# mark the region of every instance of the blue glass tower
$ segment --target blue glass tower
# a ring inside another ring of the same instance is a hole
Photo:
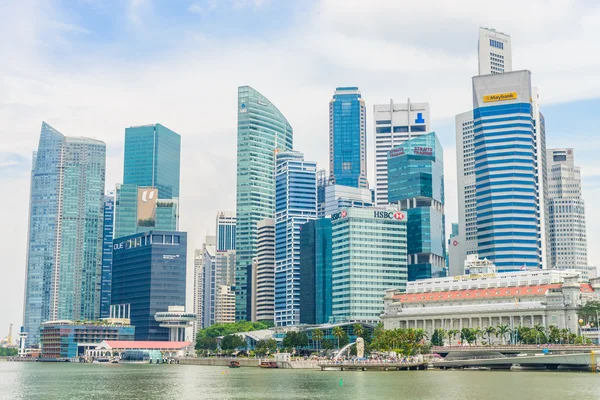
[[[248,293],[252,286],[248,280],[248,271],[251,271],[252,262],[257,250],[257,225],[259,221],[273,218],[275,211],[275,150],[287,151],[292,149],[293,137],[293,130],[286,118],[267,98],[249,86],[238,87],[237,171],[236,216],[236,282],[235,286],[236,302],[236,320],[248,320],[251,314],[252,300]]]
[[[409,140],[389,151],[388,162],[388,202],[393,203],[399,203],[402,209],[407,211],[408,281],[446,276],[446,259],[444,204],[444,184],[443,151],[436,134],[432,132]]]
[[[39,330],[42,322],[60,319],[93,319],[99,316],[102,250],[102,223],[105,177],[106,146],[102,141],[79,137],[66,137],[47,124],[42,123],[38,152],[34,153],[31,177],[28,242],[24,310],[24,331],[28,333],[27,345],[39,343]]]
[[[103,238],[102,249],[102,268],[101,285],[100,308],[100,318],[108,318],[110,314],[112,275],[112,262],[113,240],[114,214],[114,201],[115,203],[114,192],[104,196]]]
[[[499,271],[514,271],[526,267],[541,267],[541,240],[539,190],[539,177],[537,173],[537,145],[532,103],[531,73],[527,71],[517,71],[500,74],[473,77],[475,182],[478,256],[493,261]]]
[[[235,250],[236,228],[236,218],[234,213],[221,211],[217,213],[216,226],[216,251],[221,252],[231,250]]]
[[[290,151],[276,153],[276,171],[275,175],[276,191],[275,232],[275,324],[281,327],[300,323],[300,230],[302,225],[308,221],[317,218],[317,203],[316,162],[304,161],[302,153]]]
[[[366,109],[365,104],[357,87],[337,87],[329,106],[329,160],[330,182],[339,185],[355,187],[368,188],[367,175],[366,148]]]
[[[300,234],[300,324],[327,324],[332,316],[332,225],[330,217],[307,222],[301,227]]]

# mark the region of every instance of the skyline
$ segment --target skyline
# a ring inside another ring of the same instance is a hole
[[[442,43],[432,43],[431,37],[409,37],[409,50],[404,49],[400,54],[415,56],[417,60],[442,54],[443,66],[401,63],[375,66],[368,56],[358,68],[352,59],[303,60],[300,71],[290,67],[310,49],[288,36],[277,40],[275,49],[265,49],[263,39],[271,32],[289,32],[282,27],[268,25],[258,40],[251,39],[248,48],[228,47],[213,65],[198,58],[200,51],[189,53],[182,47],[171,49],[169,55],[174,55],[173,64],[148,64],[146,56],[136,60],[117,58],[117,71],[113,54],[100,54],[90,49],[77,56],[77,51],[91,46],[82,37],[103,35],[83,17],[79,26],[72,16],[62,19],[60,11],[52,14],[62,25],[48,26],[42,23],[39,32],[23,33],[22,29],[14,29],[17,35],[37,43],[33,47],[29,41],[2,67],[5,90],[0,90],[0,118],[5,122],[0,129],[0,178],[3,185],[11,188],[11,195],[3,198],[2,216],[13,229],[2,233],[2,249],[13,288],[3,293],[0,311],[0,331],[7,328],[9,323],[20,324],[21,310],[14,310],[11,304],[22,304],[25,259],[27,208],[31,155],[38,137],[42,119],[66,135],[94,137],[107,143],[107,190],[122,179],[124,131],[127,126],[160,122],[182,135],[182,159],[181,230],[190,232],[188,252],[200,247],[206,232],[214,234],[214,213],[218,210],[235,210],[236,87],[245,84],[253,86],[277,105],[295,129],[295,148],[322,167],[327,166],[327,104],[335,86],[354,85],[359,87],[367,105],[368,179],[373,186],[373,145],[372,106],[403,98],[431,104],[432,131],[439,133],[445,155],[447,225],[457,221],[454,127],[454,114],[470,109],[471,95],[470,78],[476,74],[477,26],[489,26],[510,34],[513,39],[513,69],[527,68],[532,71],[534,84],[540,88],[543,112],[546,118],[548,148],[574,147],[583,178],[583,198],[589,201],[599,194],[600,169],[593,165],[597,144],[588,129],[598,121],[589,113],[600,106],[599,99],[573,103],[566,100],[586,98],[597,92],[600,81],[585,72],[586,65],[593,66],[593,60],[576,53],[586,42],[580,30],[592,29],[597,8],[591,7],[576,33],[557,40],[564,27],[551,32],[552,12],[543,9],[539,19],[550,16],[547,31],[556,43],[576,38],[582,42],[564,53],[565,57],[550,66],[550,56],[541,57],[534,38],[525,35],[518,16],[509,24],[502,14],[491,20],[482,15],[454,33],[461,44],[446,43],[449,49],[456,47],[458,57],[450,57],[439,51]],[[57,41],[47,51],[71,44],[72,55],[60,61],[39,53],[39,66],[18,56],[51,40]],[[242,8],[232,13],[239,18],[241,12],[250,13],[256,18],[279,10],[275,2],[264,1],[235,3]],[[254,46],[267,54],[266,60],[241,75],[230,56],[241,54],[257,61],[251,54]],[[216,31],[201,38],[186,37],[185,46],[208,48],[210,56],[216,56]],[[587,210],[589,243],[600,237],[600,231],[593,226],[600,216],[590,205]],[[345,37],[364,49],[366,42],[377,42],[378,34],[372,26],[363,32],[367,39]],[[312,22],[339,21],[326,3]],[[360,9],[347,13],[367,14],[365,25],[382,16],[374,10],[364,10],[358,2],[350,4]],[[287,43],[301,50],[298,55],[276,55],[281,45]],[[599,253],[590,246],[589,264],[599,264]],[[568,20],[585,13],[577,7],[562,17]],[[347,25],[325,38],[349,35]],[[384,43],[377,51],[395,51],[395,44]],[[13,47],[3,38],[0,49]],[[0,10],[17,8],[21,6],[2,5]],[[280,62],[277,68],[271,66],[273,57]],[[134,13],[128,21],[137,27]],[[13,21],[0,30],[14,28]],[[443,33],[443,27],[437,26],[434,32]],[[162,48],[155,38],[148,41]],[[573,133],[573,140],[560,138]],[[574,68],[578,66],[577,74],[566,72]],[[148,4],[153,3],[137,1],[130,4]],[[532,32],[544,26],[533,25]],[[185,2],[190,9],[196,2]],[[208,13],[222,12],[217,7]],[[383,24],[382,30],[395,27]],[[390,84],[390,76],[399,80]],[[549,54],[549,44],[542,47]],[[440,19],[440,10],[433,13]],[[418,16],[425,11],[416,9]]]

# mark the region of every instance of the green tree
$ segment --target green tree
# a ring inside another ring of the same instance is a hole
[[[501,324],[496,327],[496,335],[501,337],[503,341],[503,344],[506,345],[506,334],[510,332],[510,329],[508,325],[504,324]]]
[[[195,349],[198,350],[208,350],[213,351],[217,349],[218,347],[218,343],[216,338],[208,337],[197,337],[196,342]]]
[[[449,344],[451,347],[452,343],[452,340],[458,336],[460,332],[458,329],[451,329],[447,331],[447,336],[449,340]]]
[[[255,347],[255,352],[259,355],[265,355],[271,352],[271,353],[276,351],[277,347],[277,342],[273,339],[269,339],[267,340],[262,340],[258,341]]]
[[[339,326],[335,326],[332,331],[332,335],[337,339],[337,347],[339,350],[340,346],[340,339],[343,335],[344,333],[343,329]]]
[[[362,337],[364,333],[364,330],[362,324],[358,323],[354,323],[356,324],[353,324],[353,334],[357,337]]]
[[[233,350],[243,348],[247,345],[243,338],[237,335],[233,334],[225,336],[221,341],[220,346],[223,350]]]
[[[334,344],[332,340],[330,339],[325,339],[322,341],[322,345],[323,349],[328,350],[333,350],[334,348]]]
[[[319,343],[323,340],[324,336],[324,334],[322,330],[317,328],[317,329],[312,330],[312,337],[313,341],[315,344],[317,352],[319,351]]]
[[[492,335],[496,336],[496,330],[493,326],[489,326],[485,329],[486,337],[487,335],[488,344],[491,345],[491,339]]]
[[[476,337],[473,329],[464,327],[466,328],[461,329],[460,335],[461,339],[464,343],[465,340],[468,344],[474,343],[472,342],[476,341]]]
[[[446,331],[445,330],[441,328],[436,328],[438,329],[435,329],[431,338],[431,344],[434,346],[443,346],[444,344],[444,339],[446,335]]]
[[[593,324],[597,327],[599,322],[598,317],[600,314],[600,301],[588,301],[584,305],[579,307],[578,313],[578,317],[583,320],[585,325],[589,324]]]

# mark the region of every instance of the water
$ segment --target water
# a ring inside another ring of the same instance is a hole
[[[114,364],[24,363],[0,362],[0,399],[143,399],[147,400],[168,399],[291,399],[433,399],[456,400],[475,399],[479,400],[536,399],[600,399],[600,374],[577,372],[513,372],[483,371],[440,371],[356,372],[292,370],[265,370],[257,368],[230,369],[219,367],[176,365],[124,365]]]

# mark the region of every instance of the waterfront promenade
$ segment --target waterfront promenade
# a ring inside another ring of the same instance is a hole
[[[428,363],[423,361],[416,360],[400,360],[396,361],[388,360],[358,360],[333,360],[319,361],[318,366],[322,371],[329,370],[356,370],[367,371],[371,370],[388,371],[413,370],[423,370],[427,369]]]

